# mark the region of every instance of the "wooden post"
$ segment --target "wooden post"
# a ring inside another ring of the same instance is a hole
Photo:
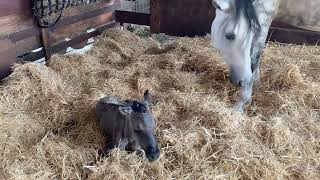
[[[50,33],[50,29],[48,28],[42,28],[40,29],[41,33],[41,39],[45,53],[45,57],[46,61],[50,61],[48,60],[50,59],[52,54],[51,49],[51,44]]]
[[[161,31],[161,14],[162,16],[161,9],[161,5],[160,1],[162,0],[150,0],[150,31],[153,33],[160,33]]]

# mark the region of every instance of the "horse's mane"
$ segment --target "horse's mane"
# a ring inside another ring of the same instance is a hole
[[[243,14],[248,23],[249,27],[250,30],[259,31],[260,31],[261,27],[261,26],[258,19],[255,8],[254,9],[253,2],[255,0],[235,0],[235,11],[236,9],[235,20],[238,21],[239,19],[241,14]]]

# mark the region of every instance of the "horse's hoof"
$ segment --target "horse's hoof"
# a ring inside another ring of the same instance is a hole
[[[238,105],[237,104],[234,108],[236,111],[241,113],[242,115],[244,112],[244,108],[242,106]]]
[[[239,128],[243,126],[243,122],[238,120],[236,121],[235,121],[233,125],[235,128]]]

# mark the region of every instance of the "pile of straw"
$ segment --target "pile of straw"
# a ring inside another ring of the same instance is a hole
[[[254,90],[253,102],[244,115],[232,110],[237,91],[228,81],[228,70],[217,51],[211,46],[209,38],[177,38],[169,43],[156,41],[164,37],[146,36],[142,37],[125,30],[111,29],[104,33],[89,52],[83,55],[55,56],[48,65],[30,63],[16,66],[14,72],[0,88],[0,179],[7,179],[179,179],[320,179],[320,124],[319,120],[320,82],[319,74],[320,62],[320,47],[313,47],[272,44],[268,44],[263,55],[261,86]],[[156,132],[161,148],[161,158],[152,164],[138,155],[115,150],[110,157],[90,166],[90,162],[97,158],[97,150],[104,145],[105,141],[95,124],[94,108],[97,101],[104,96],[111,95],[121,98],[139,99],[145,89],[149,89],[152,95],[153,112],[158,120]],[[239,120],[244,120],[244,125],[239,128],[232,125]]]

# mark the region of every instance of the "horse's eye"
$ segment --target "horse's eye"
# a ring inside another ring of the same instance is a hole
[[[234,40],[235,38],[235,34],[233,33],[228,33],[224,36],[229,40]]]

